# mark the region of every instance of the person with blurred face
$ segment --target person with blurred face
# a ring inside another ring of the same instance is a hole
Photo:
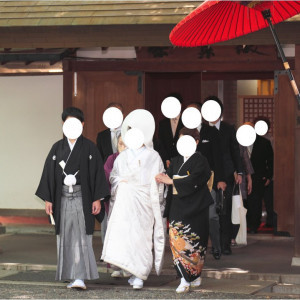
[[[117,138],[118,142],[118,152],[111,154],[107,159],[104,165],[104,168],[106,179],[108,183],[109,187],[111,187],[109,180],[110,175],[113,168],[114,162],[120,153],[126,149],[126,145],[124,143],[122,139],[121,134],[119,134]],[[115,197],[111,196],[109,202],[104,202],[105,208],[105,216],[103,221],[101,224],[101,237],[103,237],[103,245],[104,243],[107,228],[107,224],[115,199]],[[120,269],[116,269],[111,275],[111,277],[128,277],[131,275],[130,274]]]
[[[190,156],[186,157],[179,155],[171,159],[171,162],[166,174],[160,173],[156,177],[157,182],[169,185],[169,193],[164,217],[169,217],[169,232],[170,246],[172,251],[174,266],[181,281],[176,290],[177,293],[183,293],[188,292],[191,288],[200,286],[201,282],[201,274],[203,267],[207,248],[209,229],[209,207],[213,202],[208,186],[208,182],[211,176],[211,171],[207,160],[200,152],[196,152]],[[193,137],[198,144],[200,139],[198,129],[188,129],[184,127],[180,131],[180,136],[189,135]]]
[[[221,143],[218,130],[214,127],[212,127],[207,124],[203,122],[196,128],[200,135],[200,139],[197,147],[197,151],[207,158],[210,168],[214,173],[214,178],[213,187],[211,191],[211,195],[214,201],[214,203],[210,205],[209,210],[209,233],[212,245],[212,251],[213,257],[218,261],[221,257],[220,231],[219,214],[217,208],[217,196],[216,191],[219,189],[225,190],[226,186],[223,167],[222,158],[222,153],[221,149],[220,144]],[[197,102],[193,102],[186,107],[193,107],[197,109],[201,112],[201,103]]]
[[[214,127],[218,130],[221,144],[222,160],[224,175],[226,186],[224,190],[224,194],[225,210],[220,215],[220,230],[221,246],[222,254],[227,255],[232,254],[231,248],[232,226],[231,218],[232,202],[232,194],[234,185],[234,181],[237,185],[242,183],[242,163],[240,155],[239,145],[236,138],[236,132],[234,127],[228,123],[222,120],[223,104],[219,98],[215,96],[208,96],[204,102],[211,100],[216,102],[220,105],[221,109],[221,116],[215,121],[208,124],[213,127]]]
[[[248,196],[247,201],[247,223],[251,233],[256,234],[261,223],[262,209],[262,200],[264,196],[265,189],[269,186],[272,180],[273,176],[273,165],[274,155],[272,146],[270,141],[264,137],[256,134],[256,139],[253,145],[247,147],[249,157],[251,161],[253,168],[254,172],[252,175],[252,193]],[[253,128],[255,126],[252,124]]]
[[[150,112],[142,109],[137,109],[129,114],[124,120],[121,131],[128,148],[121,152],[115,160],[110,175],[112,202],[110,206],[110,211],[107,230],[102,253],[102,259],[106,262],[111,264],[121,269],[122,276],[132,275],[127,282],[135,289],[142,289],[144,282],[148,277],[152,269],[153,261],[153,256],[155,256],[154,262],[157,275],[161,273],[165,245],[165,241],[163,221],[161,210],[163,203],[163,185],[155,183],[155,175],[164,170],[163,163],[158,153],[154,150],[152,141],[155,128],[155,122],[153,117]],[[126,134],[133,128],[139,130],[143,136],[143,140],[140,146],[136,148],[126,138]]]
[[[183,124],[181,118],[181,113],[176,117],[171,119],[165,118],[159,122],[158,135],[159,142],[161,149],[162,156],[165,167],[169,167],[170,162],[171,158],[177,156],[178,152],[176,146],[179,136],[179,132],[182,127],[183,129]],[[175,97],[182,104],[183,100],[182,96],[177,93],[173,93],[168,95],[168,97]]]
[[[112,154],[118,152],[117,137],[120,133],[121,129],[121,125],[120,127],[113,129],[109,129],[109,128],[98,133],[97,138],[97,146],[100,152],[103,162],[105,163],[108,157]],[[106,109],[113,107],[117,108],[123,112],[123,108],[122,104],[113,102],[106,107]]]
[[[56,276],[56,280],[71,280],[71,283],[66,286],[69,288],[74,288],[87,289],[84,280],[91,280],[99,278],[94,252],[92,246],[92,240],[95,223],[95,217],[99,216],[101,208],[100,200],[109,197],[109,190],[105,178],[102,160],[99,152],[95,144],[81,135],[77,138],[65,137],[53,145],[47,157],[41,179],[36,194],[40,198],[45,201],[45,209],[47,214],[53,216],[55,223],[55,229],[57,237],[57,248],[58,258]],[[84,126],[84,117],[83,113],[80,109],[73,107],[69,107],[64,110],[62,114],[62,119],[64,123],[73,118],[78,119]]]

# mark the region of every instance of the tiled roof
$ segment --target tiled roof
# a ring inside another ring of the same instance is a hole
[[[80,1],[73,0],[69,1],[17,1],[12,0],[8,1],[0,1],[0,27],[29,26],[59,26],[94,25],[108,25],[151,24],[176,24],[193,10],[200,5],[203,1],[193,0],[132,0]]]

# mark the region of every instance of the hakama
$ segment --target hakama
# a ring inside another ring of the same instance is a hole
[[[92,235],[86,235],[85,224],[82,203],[82,198],[81,187],[77,185],[73,187],[74,192],[69,194],[69,189],[67,186],[63,186],[61,203],[61,216],[60,233],[57,237],[57,242],[58,260],[56,276],[56,280],[71,280],[75,279],[90,280],[99,278],[95,257],[92,245]]]

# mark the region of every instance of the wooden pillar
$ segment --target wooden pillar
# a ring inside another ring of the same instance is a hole
[[[69,69],[69,62],[68,60],[64,60],[63,63],[63,109],[72,106],[73,102],[72,100],[73,94],[73,82],[74,72]]]
[[[295,160],[295,117],[296,100],[287,75],[285,74],[281,74],[277,76],[278,89],[275,89],[275,102],[274,143],[274,210],[277,215],[277,234],[284,235],[290,235],[294,236],[295,212],[294,206],[295,192]]]
[[[295,230],[294,251],[294,256],[292,260],[292,266],[300,266],[300,109],[297,107],[295,110],[295,168],[295,194],[294,198],[295,220]],[[294,75],[297,83],[299,89],[300,87],[300,45],[296,45],[295,62],[295,70]]]

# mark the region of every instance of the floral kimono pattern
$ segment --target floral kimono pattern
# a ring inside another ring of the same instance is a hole
[[[194,280],[200,276],[204,263],[206,251],[206,246],[201,246],[201,239],[199,235],[192,231],[190,224],[184,225],[181,221],[177,222],[173,220],[170,224],[169,231],[170,243],[171,251],[172,249],[173,260],[175,267],[179,273],[179,275],[185,277],[189,282]]]

